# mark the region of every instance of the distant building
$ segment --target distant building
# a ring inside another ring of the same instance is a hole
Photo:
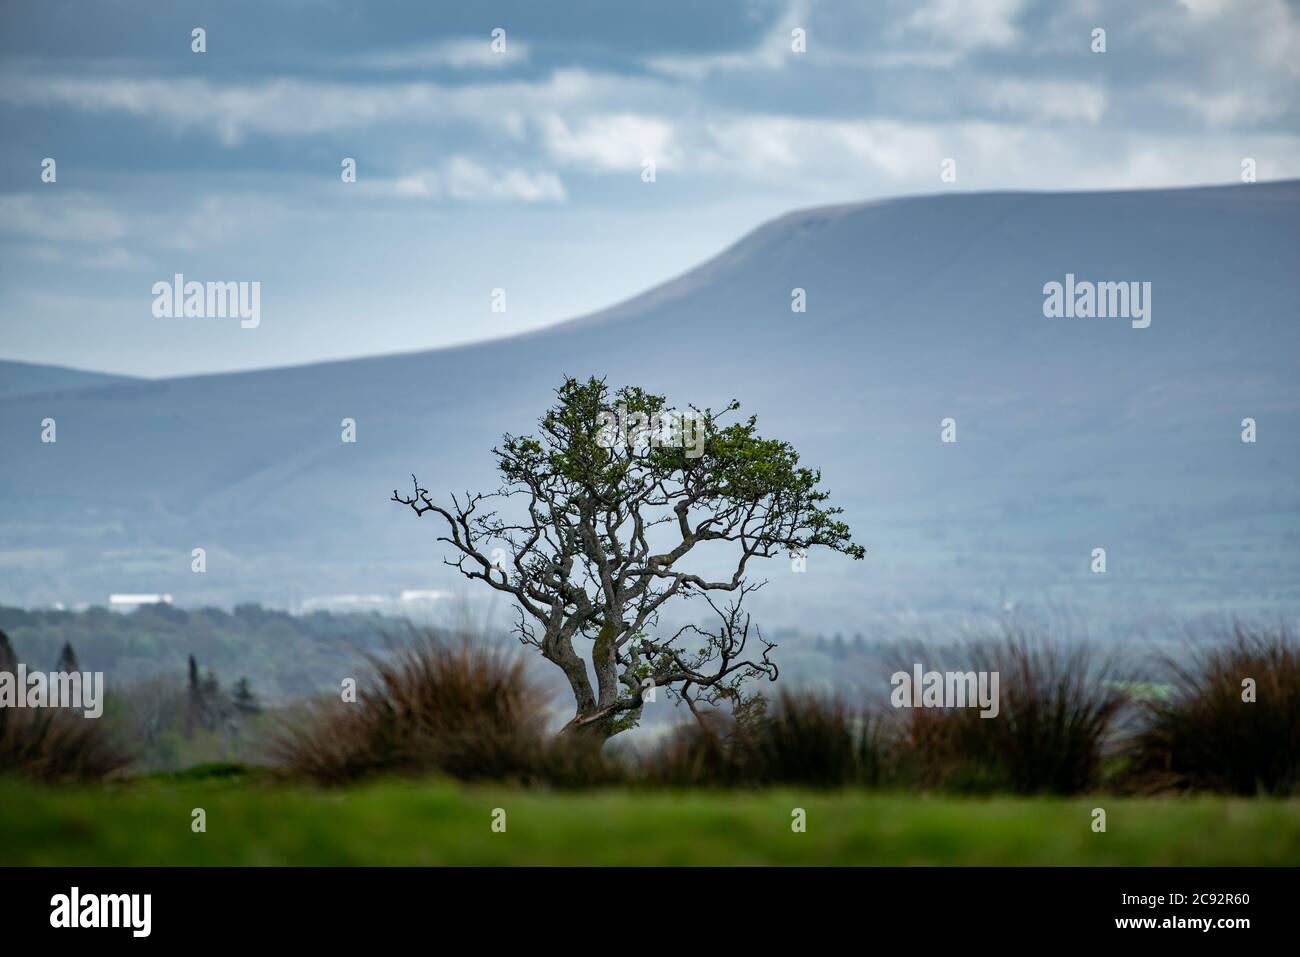
[[[404,590],[400,593],[400,599],[403,603],[420,602],[435,602],[448,597],[450,593],[441,590],[427,589],[410,589]]]
[[[125,612],[133,611],[143,605],[158,604],[172,604],[172,594],[110,594],[109,599],[110,608]]]

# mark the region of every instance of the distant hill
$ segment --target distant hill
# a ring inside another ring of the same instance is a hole
[[[129,377],[77,370],[56,366],[14,361],[0,360],[0,398],[9,398],[19,396],[84,388],[131,381]]]
[[[674,401],[716,405],[737,397],[767,433],[791,439],[823,476],[869,554],[860,564],[813,554],[802,576],[779,560],[758,571],[772,579],[758,604],[768,622],[857,629],[926,612],[962,617],[1014,605],[1057,605],[1124,620],[1219,610],[1293,613],[1300,608],[1300,269],[1300,182],[1229,187],[1101,193],[946,194],[799,211],[768,223],[699,268],[612,308],[538,333],[466,347],[253,372],[102,384],[73,391],[0,397],[0,602],[104,601],[110,591],[172,592],[177,602],[298,601],[315,596],[452,587],[433,527],[386,500],[414,472],[434,491],[493,487],[489,449],[504,431],[530,432],[562,374],[597,374],[667,392]],[[1069,274],[1080,280],[1151,282],[1152,322],[1143,330],[1122,319],[1045,319],[1043,287]],[[38,422],[49,414],[59,422],[57,445],[40,445]],[[207,575],[190,573],[190,549],[207,548]],[[357,420],[358,444],[340,443],[340,419]],[[1090,573],[1092,548],[1107,548],[1107,574]],[[958,443],[940,443],[940,421],[956,419]],[[1258,443],[1239,441],[1246,416],[1258,421]],[[794,287],[806,289],[807,313],[790,311]]]

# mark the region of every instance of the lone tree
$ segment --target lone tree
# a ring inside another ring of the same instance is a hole
[[[699,707],[741,702],[740,686],[749,677],[777,678],[768,643],[755,627],[756,643],[750,641],[750,617],[741,609],[745,597],[762,585],[745,578],[751,560],[823,546],[861,560],[864,553],[820,486],[820,471],[798,466],[798,455],[788,443],[759,436],[755,418],[723,423],[740,406],[735,401],[719,412],[692,406],[687,414],[670,410],[664,397],[631,386],[611,391],[603,380],[567,378],[556,392],[558,402],[541,418],[539,437],[507,435],[493,451],[503,482],[498,492],[456,495],[445,508],[412,475],[413,493],[391,497],[421,517],[432,512],[446,525],[438,537],[455,551],[443,562],[515,599],[518,637],[563,671],[575,697],[576,715],[564,728],[606,738],[635,725],[651,689],[663,689],[700,716]],[[660,614],[671,601],[702,598],[718,619],[714,628],[689,625],[660,635]],[[585,654],[597,681],[593,688]]]

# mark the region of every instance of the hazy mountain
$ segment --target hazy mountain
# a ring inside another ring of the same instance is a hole
[[[131,381],[129,377],[77,370],[56,366],[4,360],[0,360],[0,398],[9,398],[21,395],[30,395],[55,391],[62,391]]]
[[[691,273],[604,311],[536,334],[460,348],[254,372],[120,383],[0,400],[0,442],[6,453],[0,484],[0,602],[104,601],[109,591],[171,591],[178,601],[300,600],[309,596],[450,587],[433,526],[386,500],[414,471],[428,488],[450,491],[494,485],[488,451],[503,431],[529,432],[562,374],[597,374],[667,392],[674,401],[719,404],[733,397],[758,415],[763,431],[793,440],[842,504],[869,557],[859,564],[812,554],[805,575],[773,560],[759,607],[773,624],[857,625],[914,612],[992,610],[1001,603],[1061,603],[1098,618],[1134,619],[1163,610],[1294,611],[1300,607],[1300,325],[1300,182],[1204,189],[1062,194],[952,194],[806,210],[769,222]],[[1136,329],[1128,319],[1044,318],[1044,284],[1076,280],[1151,283],[1150,327]],[[190,573],[190,549],[207,548],[208,573]],[[57,418],[58,443],[41,444],[39,422]],[[1107,574],[1090,572],[1092,548],[1107,548]],[[939,442],[944,417],[957,420],[957,443]],[[344,417],[357,421],[358,443],[339,441]],[[1257,420],[1258,442],[1240,441],[1245,417]],[[806,289],[807,313],[790,309],[794,287]]]

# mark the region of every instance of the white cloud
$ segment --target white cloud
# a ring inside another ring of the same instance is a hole
[[[102,243],[119,240],[127,234],[127,220],[91,195],[75,192],[60,192],[58,186],[48,186],[43,194],[0,194],[0,230],[40,241]]]
[[[667,121],[657,117],[627,113],[584,116],[571,121],[553,112],[537,118],[545,150],[557,162],[608,171],[638,169],[645,158],[654,159],[658,167],[671,167],[680,161],[680,155],[675,143],[674,126]]]
[[[439,168],[415,171],[400,177],[359,182],[363,192],[400,198],[437,200],[448,199],[463,202],[502,202],[517,201],[529,203],[564,202],[567,196],[563,183],[555,174],[548,172],[530,172],[521,168],[490,169],[462,155],[451,158]]]
[[[115,195],[110,202],[80,191],[57,192],[61,187],[46,187],[31,193],[0,194],[0,234],[9,234],[33,243],[32,254],[45,262],[76,261],[95,268],[122,269],[139,264],[138,249],[190,251],[236,241],[249,230],[267,230],[283,219],[287,210],[277,197],[255,192],[200,195],[184,207],[157,211],[126,211],[131,200]]]
[[[963,51],[979,49],[984,47],[1002,49],[1015,45],[1021,36],[1016,21],[1024,6],[1024,0],[925,0],[904,23],[903,31],[917,30],[952,47]]]
[[[1227,12],[1233,0],[1178,0],[1179,4],[1187,10],[1193,17],[1202,18],[1214,17]]]
[[[88,267],[98,269],[125,269],[139,267],[145,265],[145,260],[141,257],[121,246],[108,246],[95,252],[83,260],[83,264]]]
[[[1079,135],[1072,126],[1036,127],[1007,122],[973,121],[921,123],[886,120],[841,120],[768,116],[740,118],[682,131],[687,164],[682,173],[700,172],[758,185],[769,194],[782,194],[789,206],[815,201],[951,189],[1128,189],[1238,181],[1241,155],[1259,156],[1261,180],[1300,176],[1300,137],[1293,135],[1254,136],[1230,142],[1214,135],[1157,135],[1118,132],[1103,138]],[[957,160],[958,183],[944,187],[939,178],[942,159]]]
[[[1255,0],[1249,3],[1220,4],[1209,0],[1183,0],[1184,13],[1162,19],[1152,18],[1145,21],[1143,38],[1167,56],[1185,64],[1178,74],[1154,76],[1149,86],[1153,103],[1172,104],[1191,114],[1208,127],[1247,129],[1263,124],[1277,123],[1294,114],[1300,101],[1300,17],[1295,6],[1281,0]]]
[[[1205,93],[1179,88],[1166,88],[1163,93],[1169,101],[1183,106],[1198,116],[1209,125],[1219,127],[1229,127],[1243,123],[1272,119],[1284,114],[1290,105],[1274,99],[1239,92]]]
[[[699,80],[715,73],[782,69],[794,55],[791,47],[792,30],[797,27],[807,30],[809,26],[810,0],[792,0],[784,15],[763,35],[758,44],[747,50],[732,52],[686,55],[659,55],[646,58],[645,64],[654,71],[682,79]],[[809,37],[808,43],[817,42]]]
[[[809,27],[809,58],[819,69],[752,79],[759,93],[742,97],[734,80],[691,82],[729,71],[780,71],[790,63],[789,30],[824,10],[793,2],[750,51],[649,60],[660,75],[627,75],[566,67],[541,78],[442,84],[394,77],[351,83],[285,77],[224,84],[204,78],[150,79],[122,75],[41,77],[42,68],[0,77],[0,102],[128,114],[233,144],[253,135],[288,137],[345,131],[360,150],[366,128],[382,124],[385,145],[397,139],[396,163],[413,171],[385,181],[362,177],[361,192],[451,202],[563,202],[574,187],[571,172],[624,175],[650,157],[664,170],[746,180],[767,187],[842,189],[855,196],[871,189],[940,188],[934,166],[944,156],[959,159],[962,188],[1009,185],[1002,171],[1021,168],[1038,188],[1149,184],[1149,170],[1167,168],[1174,182],[1187,183],[1183,169],[1204,170],[1212,182],[1235,179],[1235,164],[1220,169],[1219,147],[1242,151],[1238,138],[1200,133],[1279,120],[1293,109],[1300,31],[1283,0],[1260,0],[1244,13],[1218,11],[1206,0],[1154,8],[1134,26],[1128,42],[1149,45],[1157,67],[1148,79],[1110,74],[1094,57],[1083,80],[1049,71],[1037,35],[1031,49],[1021,31],[1022,0],[898,0],[868,45],[819,23]],[[489,49],[485,40],[454,40],[403,52],[371,55],[369,62],[387,69],[436,62],[472,66]],[[826,85],[848,81],[890,91],[890,104],[853,113],[852,100],[836,95],[817,100]],[[1193,83],[1164,63],[1194,60],[1208,65]],[[795,85],[766,113],[764,93],[788,82]],[[1180,165],[1159,160],[1183,148],[1197,152]],[[199,229],[186,229],[175,242],[208,242]],[[885,63],[905,67],[906,86],[889,87],[898,78]],[[1091,144],[1102,140],[1119,143],[1113,156]],[[1043,69],[1043,78],[1027,79],[1018,70]],[[1097,6],[1103,21],[1114,6]]]
[[[527,202],[563,202],[566,196],[563,184],[555,174],[547,172],[530,173],[522,169],[510,169],[494,172],[464,157],[452,157],[444,171],[444,180],[448,195],[455,199],[465,201],[488,200],[521,200]]]
[[[594,91],[596,82],[589,73],[559,70],[545,81],[446,86],[425,82],[355,84],[292,79],[278,79],[253,83],[217,85],[205,79],[160,79],[0,76],[0,100],[22,106],[65,106],[92,112],[117,112],[158,121],[180,130],[205,132],[233,146],[252,134],[286,137],[360,128],[380,122],[471,122],[510,134],[519,128],[519,112],[534,107],[586,100]],[[601,85],[618,87],[617,80]]]
[[[924,169],[935,168],[941,155],[942,137],[934,127],[890,121],[850,121],[769,116],[741,118],[709,125],[707,145],[689,154],[711,172],[775,183],[798,178],[807,186],[837,183],[852,191],[853,185],[883,174],[888,180],[901,180]]]
[[[981,101],[1001,113],[1042,121],[1080,121],[1092,124],[1100,122],[1106,112],[1107,98],[1105,90],[1096,84],[1082,82],[1001,78],[982,81],[978,85]]]
[[[407,70],[436,68],[469,69],[473,68],[496,69],[527,62],[531,51],[526,43],[507,37],[506,49],[500,52],[493,51],[490,38],[462,38],[445,40],[419,46],[393,50],[382,50],[346,59],[347,64],[375,70]]]

